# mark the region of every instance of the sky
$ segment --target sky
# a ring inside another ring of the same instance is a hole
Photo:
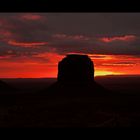
[[[68,54],[74,53],[75,54],[85,54],[89,56],[94,63],[95,69],[95,76],[104,75],[140,75],[140,13],[0,13],[0,78],[29,78],[52,77],[57,77],[57,68],[58,62]]]

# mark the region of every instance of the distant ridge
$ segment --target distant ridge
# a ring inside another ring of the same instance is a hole
[[[127,75],[123,74],[125,75],[110,75],[98,76],[94,76],[97,77],[140,77],[140,73],[139,75],[129,75],[125,74]]]
[[[1,80],[0,81],[0,90],[1,92],[6,91],[13,91],[14,89],[14,88],[5,82]]]
[[[18,80],[22,79],[20,80],[25,79],[57,79],[57,77],[38,77],[36,78],[0,78],[2,80],[8,80],[15,79],[13,80],[20,79]],[[98,76],[100,75],[96,76],[94,77],[140,77],[140,73],[139,75],[131,75],[123,74],[125,75],[121,74],[123,75],[102,75]]]

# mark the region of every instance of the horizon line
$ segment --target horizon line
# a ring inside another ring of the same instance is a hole
[[[57,77],[24,77],[26,78],[22,77],[0,77],[0,79],[57,79]],[[101,77],[114,76],[114,77],[121,76],[140,76],[140,74],[110,74],[106,75],[98,75],[93,77]]]

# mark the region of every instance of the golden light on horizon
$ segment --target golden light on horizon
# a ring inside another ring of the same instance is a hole
[[[65,56],[66,55],[61,55],[57,53],[53,52],[47,52],[49,53],[44,52],[46,53],[33,54],[32,57],[24,56],[24,55],[17,58],[16,57],[12,58],[13,60],[11,61],[11,55],[4,56],[0,58],[1,65],[0,66],[0,77],[3,78],[40,78],[44,77],[51,78],[55,78],[57,77],[58,69],[58,62],[62,60]],[[93,54],[86,54],[90,57],[94,64],[95,72],[95,76],[117,75],[136,75],[140,74],[140,59],[139,57],[135,57],[131,55],[105,55],[97,54],[91,55]]]
[[[119,75],[123,73],[119,73],[108,71],[95,71],[95,75],[94,73],[95,76],[100,76],[113,75]]]

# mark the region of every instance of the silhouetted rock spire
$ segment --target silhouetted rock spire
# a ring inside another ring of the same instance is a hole
[[[72,55],[68,55],[63,59],[61,59],[63,60],[59,62],[58,67],[58,82],[79,82],[77,83],[85,82],[89,82],[94,81],[94,65],[90,58],[86,55],[82,55],[70,54]]]

